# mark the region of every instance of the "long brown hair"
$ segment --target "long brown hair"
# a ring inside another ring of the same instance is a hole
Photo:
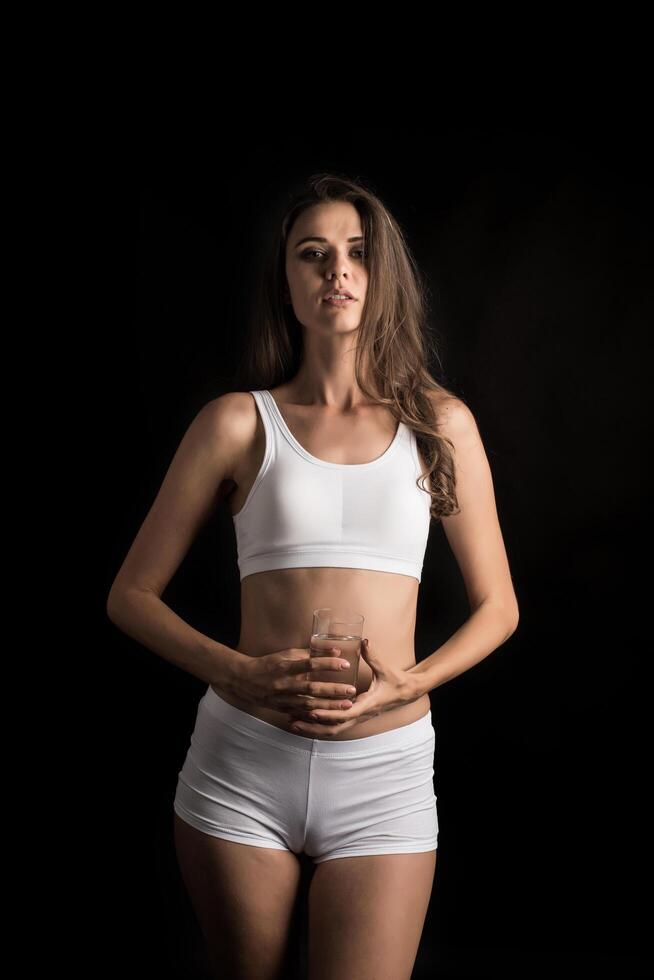
[[[301,212],[315,204],[338,201],[350,202],[359,212],[363,230],[365,263],[368,273],[368,287],[358,330],[354,371],[360,389],[372,402],[387,406],[397,421],[402,421],[414,431],[425,464],[417,484],[432,495],[430,514],[434,520],[458,512],[453,443],[439,432],[438,414],[429,391],[455,397],[450,390],[435,380],[428,367],[429,357],[440,363],[437,347],[428,325],[428,290],[405,239],[402,228],[377,195],[356,178],[320,172],[287,193],[281,215],[261,253],[263,268],[255,278],[244,351],[234,380],[238,390],[273,388],[292,379],[300,368],[303,354],[302,328],[290,304],[284,302],[286,244],[295,221]]]

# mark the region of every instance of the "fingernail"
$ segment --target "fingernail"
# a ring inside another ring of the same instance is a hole
[[[352,694],[356,693],[356,688],[352,687],[348,687],[347,686],[346,691],[348,694]]]
[[[333,649],[332,647],[332,652],[337,653],[335,654],[340,654],[341,652],[340,648],[334,647]]]
[[[341,669],[345,669],[349,668],[350,664],[349,663],[344,661],[345,662],[341,662]]]

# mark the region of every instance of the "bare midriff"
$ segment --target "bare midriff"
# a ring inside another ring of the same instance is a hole
[[[309,647],[313,609],[342,606],[364,615],[364,636],[368,638],[372,652],[387,666],[407,670],[416,664],[414,642],[418,580],[407,575],[354,568],[321,567],[317,568],[292,568],[261,572],[247,576],[241,583],[241,630],[236,650],[249,656],[256,657],[291,648]],[[330,740],[354,739],[373,735],[412,723],[430,711],[430,698],[426,693],[411,703],[390,709],[337,733],[323,735]],[[251,705],[228,693],[220,696],[231,705],[285,731],[289,731],[294,718],[282,711]],[[370,668],[361,655],[357,683],[357,696],[369,688],[373,676]],[[334,683],[343,683],[338,671],[334,671]],[[307,737],[321,737],[312,733]]]
[[[414,576],[368,569],[337,567],[307,567],[269,570],[248,575],[241,582],[241,627],[237,650],[254,658],[290,648],[308,648],[310,644],[313,610],[327,607],[345,607],[364,616],[363,636],[368,638],[372,654],[390,667],[407,670],[415,665],[414,639],[419,582]],[[430,711],[430,697],[425,694],[410,703],[385,710],[342,731],[323,735],[330,740],[349,740],[377,734],[412,723]],[[264,458],[265,434],[259,418],[254,443],[240,456],[233,479],[226,480],[220,492],[233,518],[243,507]],[[220,696],[231,705],[288,732],[294,719],[283,711],[252,705],[226,693]],[[294,411],[285,395],[289,385],[270,389],[287,414],[293,414],[293,429],[306,449],[321,459],[324,451],[320,445],[308,444],[309,432],[304,430],[305,413]],[[397,428],[395,420],[388,418],[381,434],[373,430],[369,458],[374,459],[388,446]],[[361,439],[357,430],[346,436],[341,428],[337,439],[354,461],[360,459]],[[368,690],[373,677],[371,669],[360,655],[356,696]],[[370,421],[381,421],[378,413],[387,411],[374,405]],[[334,683],[345,684],[339,672],[334,670]]]

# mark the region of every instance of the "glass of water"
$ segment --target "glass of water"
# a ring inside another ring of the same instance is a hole
[[[364,616],[345,607],[328,607],[314,610],[310,644],[310,656],[337,656],[330,651],[335,646],[341,650],[340,658],[349,662],[350,668],[340,671],[336,676],[334,670],[311,671],[311,678],[316,681],[331,683],[335,682],[349,684],[356,689],[360,658]],[[349,700],[355,701],[357,694],[349,696]]]

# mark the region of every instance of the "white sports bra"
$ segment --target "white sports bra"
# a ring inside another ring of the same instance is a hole
[[[379,458],[362,464],[339,464],[318,459],[305,450],[292,434],[269,390],[253,390],[253,396],[265,429],[266,446],[262,464],[242,508],[234,516],[240,579],[257,572],[281,568],[326,566],[369,569],[408,575],[420,580],[430,526],[430,494],[415,484],[421,470],[414,431],[401,421],[391,444]]]

